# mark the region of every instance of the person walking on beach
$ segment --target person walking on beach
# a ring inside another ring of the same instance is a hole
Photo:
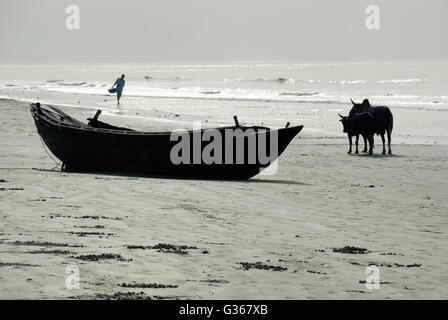
[[[125,79],[124,81],[125,75],[123,74],[122,73],[121,78],[117,78],[117,79],[113,85],[112,88],[115,86],[117,87],[117,104],[121,103],[119,102],[122,94],[123,89],[125,85]]]

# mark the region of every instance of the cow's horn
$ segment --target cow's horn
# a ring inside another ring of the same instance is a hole
[[[338,113],[338,114],[343,120],[344,117],[342,115]]]
[[[351,101],[353,105],[357,105],[356,104],[350,97],[350,101]]]

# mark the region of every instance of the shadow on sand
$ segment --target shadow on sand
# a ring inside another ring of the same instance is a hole
[[[290,185],[288,184],[295,185],[311,185],[309,184],[292,180],[272,179],[250,179],[248,180],[221,180],[224,181],[236,182],[249,183],[258,183],[277,184],[285,184]]]
[[[352,153],[351,156],[359,157],[374,158],[405,158],[406,156],[394,154],[381,154],[381,153],[369,155],[368,153],[361,153],[361,152],[358,154]]]
[[[145,175],[129,173],[119,173],[97,172],[69,172],[63,171],[56,169],[49,169],[33,168],[33,170],[45,172],[59,173],[68,174],[79,174],[91,176],[94,176],[98,179],[105,179],[109,180],[118,179],[134,178],[135,179],[139,178],[154,179],[174,180],[189,181],[208,181],[213,182],[236,183],[257,183],[276,184],[299,185],[309,185],[309,184],[292,180],[274,179],[261,179],[259,178],[244,180],[222,179],[224,180],[216,179],[192,178],[178,177],[174,176],[152,175]]]

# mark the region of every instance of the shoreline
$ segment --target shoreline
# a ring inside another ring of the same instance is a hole
[[[168,117],[152,112],[152,117],[128,114],[123,114],[123,110],[117,109],[102,109],[103,112],[101,116],[104,121],[113,124],[123,126],[132,127],[136,130],[145,131],[169,131],[180,128],[185,129],[191,129],[193,121],[198,121],[188,115],[176,114],[169,112]],[[308,127],[305,125],[298,138],[306,143],[315,144],[348,144],[347,136],[342,131],[342,125],[340,128],[340,132],[336,134],[332,133],[322,133],[318,131],[313,127]],[[398,128],[394,128],[392,136],[392,145],[448,145],[448,136],[432,136],[396,137]],[[85,122],[88,117],[92,117],[98,106],[91,106],[68,104],[49,103],[49,104],[64,110],[68,108],[73,112],[67,111],[70,115],[79,120]],[[0,97],[0,104],[11,103],[18,105],[18,107],[28,107],[28,104],[34,102],[32,99],[24,99],[6,98]],[[216,126],[229,125],[233,125],[233,121],[230,116],[227,122],[207,120],[201,122],[204,128],[212,128]],[[415,114],[412,112],[421,112],[425,113],[434,112],[438,113],[442,111],[430,111],[408,110],[410,114],[405,116],[408,118]],[[375,147],[381,146],[381,139],[377,134],[375,137]],[[304,124],[299,120],[293,123],[298,125]],[[340,123],[336,117],[334,122]],[[154,107],[147,107],[158,111]],[[277,128],[277,126],[271,126],[271,128]],[[360,139],[360,145],[362,145],[362,139]],[[116,121],[118,117],[121,121]],[[409,120],[403,119],[407,122]],[[48,103],[40,102],[44,104]]]

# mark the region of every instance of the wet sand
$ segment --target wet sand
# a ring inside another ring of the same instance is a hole
[[[64,299],[68,298],[107,299],[376,299],[448,299],[447,201],[448,181],[448,145],[393,145],[393,156],[380,156],[378,145],[374,156],[345,154],[348,148],[345,139],[330,141],[296,138],[281,157],[277,174],[273,176],[258,176],[248,181],[211,181],[151,178],[101,174],[60,173],[44,151],[27,106],[21,103],[0,99],[0,218],[0,299]],[[380,270],[380,289],[366,289],[366,265],[376,264]],[[66,289],[66,266],[77,266],[80,273],[80,289]]]

